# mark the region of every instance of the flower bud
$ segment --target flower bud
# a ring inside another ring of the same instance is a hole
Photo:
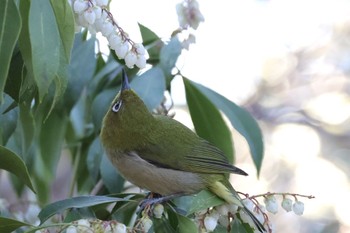
[[[293,205],[293,212],[297,215],[302,215],[304,211],[304,203],[300,201],[296,201]]]
[[[82,14],[84,15],[84,19],[86,20],[89,25],[90,23],[90,25],[94,23],[96,18],[95,12],[91,9],[91,8],[87,10]]]
[[[92,233],[92,230],[90,228],[90,222],[86,219],[81,219],[77,221],[77,225],[79,226],[76,227],[78,232],[91,233]]]
[[[246,198],[242,200],[242,203],[248,210],[253,211],[255,205],[251,199],[250,198]]]
[[[227,215],[226,216],[222,215],[221,214],[218,220],[219,224],[223,226],[229,226],[230,224],[230,223],[229,219]]]
[[[276,198],[274,197],[276,196],[271,195],[267,196],[264,200],[266,206],[266,210],[271,213],[276,214],[278,211],[278,204]]]
[[[115,226],[115,231],[113,232],[118,233],[126,233],[127,231],[126,226],[125,225],[121,223],[117,223],[116,228]]]
[[[160,219],[162,216],[164,212],[164,206],[161,204],[156,204],[153,209],[153,211],[154,217]],[[125,62],[127,63],[127,55],[125,58]],[[128,65],[127,66],[130,68]]]
[[[293,202],[292,200],[288,198],[284,198],[281,204],[282,207],[285,211],[290,212],[292,209],[292,202]]]
[[[76,227],[71,225],[72,226],[70,226],[66,229],[66,233],[77,233],[77,228]]]
[[[151,227],[152,227],[153,223],[151,219],[147,217],[145,217],[141,219],[142,227],[143,225],[143,230],[144,232],[148,232]]]
[[[94,6],[93,10],[95,14],[96,18],[97,19],[101,18],[102,14],[102,9],[98,6]]]
[[[114,33],[114,27],[112,23],[108,21],[105,21],[101,26],[101,33],[104,35],[102,36],[108,37],[113,31]]]
[[[140,55],[136,57],[138,58],[137,59],[135,64],[138,68],[143,69],[146,65],[146,59],[144,55]]]
[[[221,216],[222,215],[227,216],[229,211],[229,207],[228,204],[222,204],[224,205],[216,206],[215,208],[218,212]]]
[[[123,59],[126,55],[129,49],[129,45],[126,41],[122,43],[121,42],[120,46],[119,46],[115,49],[116,55],[119,57],[117,58]]]
[[[115,50],[120,46],[122,42],[122,38],[118,35],[114,33],[112,33],[108,38],[109,46],[110,44],[111,49]]]
[[[144,47],[141,43],[137,43],[133,45],[135,46],[134,47],[136,50],[137,54],[141,55],[145,55],[146,51]]]
[[[240,209],[239,212],[238,211],[240,217],[242,221],[243,222],[248,223],[251,228],[255,228],[255,224],[251,217],[245,212],[244,213],[243,209]]]
[[[107,6],[108,2],[108,0],[96,0],[96,5],[101,6]]]
[[[206,216],[204,219],[204,225],[207,231],[209,232],[214,231],[215,227],[216,229],[217,223],[218,220],[210,216]]]
[[[229,212],[232,214],[236,214],[237,213],[238,207],[236,204],[230,204],[229,207]]]
[[[85,18],[84,16],[84,12],[83,14],[79,14],[76,18],[76,22],[81,26],[84,27],[88,27],[89,25],[89,24]]]
[[[74,11],[74,12],[79,14],[85,11],[89,6],[87,1],[83,0],[76,0],[74,3],[73,7]]]
[[[220,215],[218,212],[219,211],[217,211],[214,209],[213,209],[208,216],[209,216],[217,220],[219,219]]]
[[[125,59],[125,63],[128,68],[133,68],[137,60],[137,56],[134,51],[129,51],[126,55],[124,59]]]

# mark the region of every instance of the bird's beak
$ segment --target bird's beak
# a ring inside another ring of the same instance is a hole
[[[122,86],[121,90],[124,91],[122,90],[126,90],[130,89],[130,87],[127,75],[124,69],[122,71]]]

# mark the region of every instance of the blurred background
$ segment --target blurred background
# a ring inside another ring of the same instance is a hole
[[[250,195],[255,195],[270,192],[287,192],[315,196],[315,199],[299,198],[305,205],[304,215],[298,216],[293,213],[286,213],[281,207],[276,215],[269,214],[277,232],[292,233],[350,233],[350,184],[349,180],[350,168],[350,0],[344,0],[303,0],[222,0],[212,1],[198,0],[199,6],[205,20],[194,33],[196,37],[196,43],[190,45],[189,51],[182,54],[177,65],[183,75],[192,80],[211,88],[248,110],[258,121],[264,135],[265,155],[260,175],[257,176],[246,141],[232,128],[236,154],[236,165],[249,173],[248,177],[231,176],[232,182],[237,190]],[[119,24],[128,32],[134,41],[142,42],[137,21],[151,29],[164,40],[169,39],[171,34],[179,25],[175,7],[179,0],[151,0],[145,1],[129,0],[125,1],[111,0],[111,11]],[[172,84],[172,96],[175,106],[172,111],[176,119],[193,129],[186,106],[185,93],[181,78],[175,79]],[[61,199],[70,187],[62,186],[71,169],[69,161],[62,160],[59,165],[56,179],[53,185],[54,199]],[[0,182],[0,192],[11,201],[11,191],[6,176],[2,176]]]
[[[235,0],[199,1],[200,9],[205,19],[196,32],[196,43],[191,45],[188,53],[182,54],[177,66],[185,76],[215,90],[248,110],[258,121],[264,135],[265,153],[261,174],[257,177],[246,143],[233,129],[236,154],[236,165],[249,173],[250,177],[231,177],[236,189],[251,195],[268,192],[290,192],[308,195],[315,195],[315,199],[300,198],[305,204],[304,216],[297,216],[293,213],[287,213],[281,208],[276,215],[270,215],[277,232],[312,232],[343,233],[350,232],[350,187],[349,183],[350,163],[350,1],[283,0],[273,1]],[[127,29],[132,38],[140,37],[136,22],[141,22],[165,39],[169,37],[172,29],[178,26],[175,5],[180,1],[130,1],[112,1],[111,9],[121,25]],[[185,96],[181,78],[172,82],[175,118],[193,128],[185,106]]]

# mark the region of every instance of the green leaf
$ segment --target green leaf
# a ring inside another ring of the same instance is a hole
[[[86,91],[83,91],[82,94],[77,102],[72,109],[70,113],[70,119],[74,132],[75,138],[78,139],[84,138],[86,136],[86,132],[87,114],[86,116],[87,110],[87,96]]]
[[[35,123],[33,115],[31,109],[30,105],[26,103],[23,103],[19,105],[19,124],[21,128],[20,129],[22,144],[22,150],[25,154],[27,152],[33,140],[36,127],[35,128]]]
[[[76,102],[80,97],[84,88],[85,88],[90,80],[92,80],[95,70],[96,65],[95,52],[95,38],[93,37],[86,41],[82,41],[82,35],[77,33],[74,43],[71,60],[68,71],[69,75],[68,85],[65,94],[65,98],[64,102],[67,109],[70,109]]]
[[[55,177],[57,165],[61,154],[65,133],[67,122],[67,117],[57,112],[53,112],[46,120],[41,127],[39,140],[40,146],[40,155],[42,159],[44,167],[47,172],[42,173],[42,178],[48,181]]]
[[[89,147],[87,158],[86,162],[89,173],[94,182],[97,183],[99,174],[100,166],[102,158],[102,153],[101,153],[103,150],[100,141],[99,137],[96,137],[95,139]]]
[[[18,39],[18,45],[23,59],[24,65],[21,69],[21,82],[19,97],[20,103],[24,101],[31,102],[37,94],[37,87],[34,79],[33,72],[32,51],[30,38],[29,25],[29,21],[30,1],[19,1],[19,7],[21,15],[22,23],[22,27],[20,35]]]
[[[2,217],[0,215],[0,232],[6,233],[7,232],[12,232],[21,227],[26,226],[31,226],[30,224],[13,219]]]
[[[260,129],[258,124],[248,111],[238,106],[223,96],[204,86],[197,83],[192,82],[193,85],[215,104],[215,106],[221,110],[228,118],[233,126],[238,132],[244,136],[247,141],[249,145],[253,161],[256,167],[259,176],[262,163],[264,152],[263,137]]]
[[[160,40],[160,38],[151,30],[147,27],[139,23],[138,24],[141,34],[143,42],[143,45],[146,46],[153,43],[154,42]]]
[[[17,125],[18,113],[18,108],[15,108],[5,113],[4,112],[11,104],[12,100],[11,99],[8,95],[5,95],[4,102],[0,107],[0,122],[3,122],[2,127],[0,127],[0,134],[1,136],[0,141],[0,145],[6,145],[6,144],[8,140],[15,130]]]
[[[139,27],[143,41],[143,44],[147,50],[147,51],[149,55],[149,59],[146,61],[149,63],[155,65],[159,63],[160,52],[162,48],[164,45],[163,41],[152,31],[150,29],[139,23]]]
[[[67,62],[69,62],[74,39],[75,30],[74,21],[74,15],[72,11],[72,7],[69,5],[68,1],[64,1],[50,0],[55,16],[62,44],[64,48],[64,52]]]
[[[145,198],[144,196],[140,196],[139,194],[131,197],[129,199],[133,201],[123,202],[125,203],[120,202],[116,204],[111,213],[112,213],[112,219],[114,219],[127,225],[129,225],[132,223],[133,219],[133,218],[141,200]]]
[[[18,103],[19,103],[20,91],[22,83],[22,80],[26,71],[25,72],[24,62],[22,58],[22,56],[17,46],[12,56],[7,79],[4,92],[9,95]]]
[[[189,196],[185,196],[175,199],[174,201],[178,208],[185,211],[187,216],[196,212],[207,209],[211,207],[217,206],[222,204],[225,203],[224,201],[209,191],[205,190],[202,191],[195,195]]]
[[[238,232],[236,233],[254,233],[254,232],[250,226],[250,225],[246,223],[242,223],[239,219],[235,218],[234,218],[231,224],[231,230],[230,232],[234,233]]]
[[[80,219],[96,219],[96,216],[93,211],[89,208],[82,208],[76,209],[74,208],[70,210],[65,217],[64,220],[65,223],[69,223]]]
[[[168,220],[164,217],[160,218],[160,219],[152,217],[153,226],[154,230],[155,233],[176,233],[177,231],[173,228]]]
[[[105,90],[98,94],[92,103],[92,120],[95,126],[96,130],[102,129],[101,128],[102,121],[109,108],[113,99],[116,95],[118,90],[114,89],[108,89],[110,90]]]
[[[232,135],[221,114],[217,108],[191,81],[184,77],[183,79],[185,86],[186,94],[186,98],[188,105],[191,117],[195,127],[197,134],[201,137],[207,140],[222,150],[226,155],[229,161],[232,163],[234,156]]]
[[[173,69],[174,68],[178,58],[182,51],[182,47],[181,43],[177,37],[173,37],[170,41],[169,43],[162,47],[162,48],[160,52],[160,64],[167,78],[171,77],[171,73]]]
[[[187,233],[192,233],[197,232],[197,227],[195,223],[190,219],[186,217],[179,214],[177,214],[178,222],[178,231],[176,232]]]
[[[29,73],[33,73],[32,55],[30,39],[29,30],[29,25],[28,23],[29,21],[30,1],[19,1],[19,9],[21,14],[22,24],[22,29],[19,36],[18,41],[19,47],[25,64],[27,69],[28,69]]]
[[[110,59],[104,66],[99,69],[89,84],[89,92],[93,94],[90,95],[94,98],[99,94],[104,92],[106,88],[108,83],[118,74],[122,71],[122,66],[114,60]],[[114,90],[114,91],[116,95],[116,90]]]
[[[0,57],[1,61],[0,76],[0,104],[3,100],[3,92],[5,85],[8,73],[13,50],[14,50],[21,28],[21,20],[20,15],[14,0],[2,0],[0,3]]]
[[[98,205],[101,204],[111,203],[121,201],[127,201],[127,199],[119,198],[115,197],[101,196],[78,196],[80,197],[75,197],[55,202],[48,205],[43,208],[40,212],[38,216],[41,222],[41,224],[45,222],[48,219],[55,214],[60,213],[65,210],[71,208],[81,208]]]
[[[2,146],[0,146],[0,169],[3,169],[15,175],[31,189],[34,193],[36,192],[32,184],[31,179],[29,175],[28,170],[23,160],[17,155],[13,152]]]
[[[116,169],[112,164],[105,154],[104,154],[101,161],[100,166],[100,173],[104,184],[110,193],[118,193],[122,191],[124,186],[125,181],[123,177],[118,173]]]
[[[163,71],[157,66],[147,71],[141,75],[133,79],[130,85],[145,103],[149,110],[152,110],[160,105],[164,97],[165,85],[165,79]]]
[[[39,95],[39,99],[42,100],[46,93],[47,93],[51,83],[54,79],[59,69],[60,57],[60,47],[59,32],[53,10],[49,1],[44,0],[31,1],[29,17],[29,33],[31,45],[32,56],[33,72],[34,78],[38,87]]]

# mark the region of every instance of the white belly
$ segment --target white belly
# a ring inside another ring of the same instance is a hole
[[[198,174],[165,168],[160,168],[142,159],[134,152],[127,154],[118,154],[117,156],[115,152],[113,157],[111,152],[108,152],[110,159],[121,175],[126,179],[137,186],[162,195],[178,194],[179,193],[189,194],[196,193],[206,188],[204,182]]]

